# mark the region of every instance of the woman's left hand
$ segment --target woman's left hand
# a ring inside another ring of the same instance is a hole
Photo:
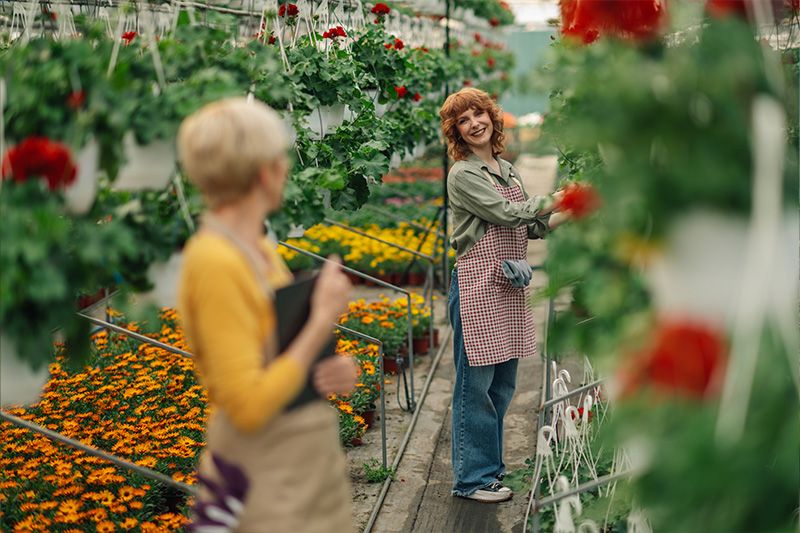
[[[357,381],[358,373],[357,367],[353,358],[336,355],[337,356],[326,358],[313,367],[313,383],[316,390],[320,395],[325,396],[332,394],[348,394],[354,389]]]

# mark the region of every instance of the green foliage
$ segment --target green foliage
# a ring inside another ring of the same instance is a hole
[[[396,471],[394,468],[388,467],[384,468],[381,463],[381,462],[376,459],[371,459],[363,464],[364,475],[368,483],[382,483],[388,478],[395,479]]]
[[[49,333],[60,327],[64,328],[70,360],[79,362],[88,352],[88,323],[76,315],[76,300],[79,290],[93,291],[116,283],[115,275],[126,262],[134,260],[137,254],[135,234],[119,220],[104,221],[98,224],[92,217],[65,217],[61,193],[48,191],[42,180],[31,179],[23,183],[6,182],[0,196],[0,218],[4,221],[0,227],[0,272],[0,325],[4,335],[15,343],[19,354],[35,368],[52,361],[52,338]]]

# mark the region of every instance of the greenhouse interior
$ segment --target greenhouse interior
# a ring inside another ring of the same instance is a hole
[[[0,16],[0,531],[263,533],[735,533],[800,531],[800,160],[800,0],[1,0]]]

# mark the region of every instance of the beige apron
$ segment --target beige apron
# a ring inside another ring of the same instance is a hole
[[[246,434],[237,430],[221,410],[211,411],[206,435],[206,447],[200,460],[199,474],[215,482],[221,479],[211,454],[241,469],[249,483],[238,525],[234,531],[245,533],[347,533],[353,532],[351,491],[345,455],[339,444],[337,414],[325,401],[320,400],[278,415],[258,431]],[[246,255],[268,299],[273,299],[273,293],[264,273],[252,256],[254,252],[240,241],[218,222],[207,218],[206,227],[224,236]],[[201,487],[198,500],[211,497],[208,488]],[[274,332],[267,342],[274,345],[276,341]],[[275,353],[275,349],[264,352]]]

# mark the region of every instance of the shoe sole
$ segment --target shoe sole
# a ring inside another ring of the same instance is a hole
[[[513,492],[509,492],[505,493],[503,497],[496,499],[486,499],[473,496],[475,495],[465,496],[460,496],[461,498],[482,503],[488,503],[486,504],[495,503],[500,503],[508,501],[513,498]]]

